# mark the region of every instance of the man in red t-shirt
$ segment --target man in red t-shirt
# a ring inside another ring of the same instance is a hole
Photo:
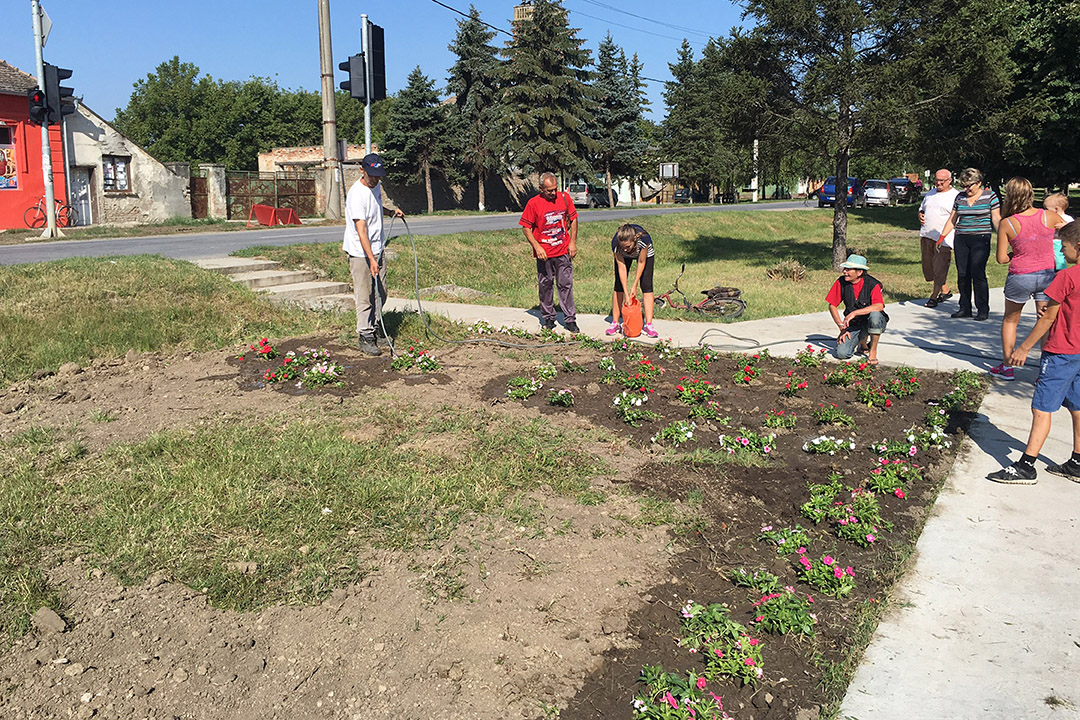
[[[880,336],[885,330],[889,318],[885,310],[881,282],[868,274],[868,265],[865,257],[853,254],[841,265],[843,274],[832,286],[826,298],[833,319],[840,331],[837,341],[836,355],[840,359],[848,359],[854,354],[857,346],[866,349],[869,364],[878,365],[877,349]],[[842,303],[845,308],[842,316],[839,307]]]
[[[1033,418],[1025,453],[1013,464],[988,475],[987,479],[1006,484],[1037,484],[1037,473],[1034,464],[1050,431],[1052,414],[1063,406],[1070,411],[1073,430],[1073,453],[1065,463],[1047,466],[1047,471],[1080,483],[1080,268],[1076,264],[1080,256],[1080,222],[1071,222],[1059,230],[1062,251],[1069,266],[1058,272],[1045,293],[1049,298],[1049,303],[1024,342],[1013,351],[1010,361],[1011,366],[1023,366],[1031,349],[1049,332],[1049,336],[1043,347],[1039,373],[1031,404]]]
[[[577,333],[576,312],[573,297],[573,272],[572,261],[577,251],[577,211],[567,193],[558,191],[558,181],[551,172],[540,175],[540,193],[528,201],[519,221],[525,237],[532,247],[536,263],[542,328],[554,330],[556,313],[553,300],[553,288],[557,283],[559,300],[564,316],[565,327],[570,332]]]

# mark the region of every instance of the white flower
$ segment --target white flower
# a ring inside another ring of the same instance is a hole
[[[330,514],[332,512],[330,508],[328,507],[324,507],[321,512],[324,515]]]

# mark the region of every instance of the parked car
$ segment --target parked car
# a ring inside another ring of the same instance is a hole
[[[847,193],[846,198],[847,205],[860,207],[864,205],[866,200],[862,184],[857,178],[849,177],[846,189]],[[829,176],[818,193],[818,207],[833,206],[836,200],[837,194],[836,180],[835,176]]]
[[[920,201],[920,195],[914,183],[905,177],[897,177],[889,181],[897,195],[897,202],[904,203],[911,203]]]
[[[891,206],[897,204],[897,195],[895,189],[890,181],[879,179],[870,179],[865,181],[864,185],[865,197],[865,204],[868,206]]]
[[[673,196],[673,203],[706,203],[709,199],[707,195],[700,192],[696,189],[685,187],[675,189]]]
[[[609,206],[607,188],[582,182],[574,182],[567,185],[567,192],[575,206],[592,208]],[[612,200],[617,206],[618,200],[617,193],[612,189]]]

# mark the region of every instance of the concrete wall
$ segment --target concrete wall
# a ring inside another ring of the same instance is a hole
[[[191,209],[188,180],[156,160],[135,143],[122,135],[108,123],[84,106],[80,106],[76,112],[66,118],[70,152],[69,165],[91,169],[92,192],[96,223],[132,223],[159,222],[176,216],[191,217]],[[129,158],[127,191],[105,191],[102,156],[116,156]]]

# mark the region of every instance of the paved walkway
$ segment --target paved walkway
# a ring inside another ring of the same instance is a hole
[[[850,686],[839,716],[861,720],[916,720],[1080,718],[1080,521],[1080,484],[1041,471],[1036,486],[1004,486],[984,480],[986,474],[1021,455],[1030,422],[1030,400],[1036,367],[1018,368],[1016,382],[993,382],[918,543],[911,567],[895,590],[891,607],[879,627]],[[998,362],[1002,299],[1001,289],[991,290],[991,318],[987,322],[948,319],[955,302],[930,310],[915,302],[888,306],[891,322],[879,349],[880,362],[938,370],[967,369],[984,371]],[[685,346],[703,341],[720,349],[737,351],[767,344],[774,355],[790,355],[807,344],[823,345],[831,341],[834,327],[826,311],[807,315],[719,325],[657,320],[659,335]],[[538,317],[521,310],[441,303],[423,303],[425,310],[469,323],[479,319],[536,330]],[[1069,413],[1059,410],[1040,461],[1064,461],[1071,451]],[[604,317],[582,315],[577,318],[582,331],[600,338],[608,324]],[[392,299],[387,309],[415,308],[415,301]],[[1022,340],[1035,320],[1030,310],[1019,330]]]

